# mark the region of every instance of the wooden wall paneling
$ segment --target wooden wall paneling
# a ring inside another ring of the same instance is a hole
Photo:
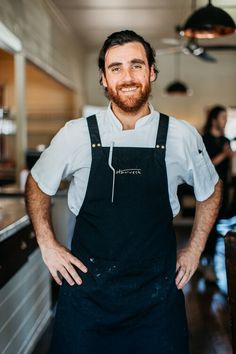
[[[28,148],[32,149],[41,144],[49,144],[52,138],[56,133],[66,122],[74,117],[75,105],[74,97],[75,93],[70,89],[66,87],[28,61],[26,70],[27,84],[26,95],[28,124]]]

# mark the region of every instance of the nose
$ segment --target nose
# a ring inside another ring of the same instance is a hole
[[[123,71],[123,75],[122,80],[124,82],[129,82],[133,81],[133,73],[131,68],[129,66],[127,69],[126,67]]]

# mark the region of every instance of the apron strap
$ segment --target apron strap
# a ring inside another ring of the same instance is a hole
[[[92,115],[86,118],[87,122],[90,136],[91,144],[92,149],[103,146],[101,144],[101,142],[100,135],[97,120],[96,115]]]
[[[160,113],[160,117],[159,121],[157,134],[155,147],[161,151],[165,154],[168,129],[169,123],[169,116],[166,115],[162,113]],[[87,122],[90,136],[91,144],[92,148],[100,147],[102,146],[101,141],[100,135],[98,127],[96,115],[92,115],[86,118]]]
[[[166,115],[162,113],[160,113],[160,117],[159,122],[157,134],[155,148],[159,150],[163,155],[165,155],[166,147],[166,143],[168,130],[169,122],[169,116]]]

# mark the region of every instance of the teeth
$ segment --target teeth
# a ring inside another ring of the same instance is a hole
[[[127,92],[136,90],[136,87],[130,87],[128,88],[122,88],[123,93],[124,92]]]

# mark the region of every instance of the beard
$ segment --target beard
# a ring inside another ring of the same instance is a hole
[[[118,85],[115,90],[114,90],[108,86],[106,92],[107,95],[109,99],[115,103],[121,110],[127,113],[133,113],[138,112],[141,108],[147,101],[150,95],[151,91],[151,83],[149,82],[145,85],[143,89],[141,84],[134,82],[132,82],[128,84]],[[128,96],[122,95],[121,90],[123,88],[131,88],[129,87],[134,87],[138,88],[138,92],[133,95]]]

